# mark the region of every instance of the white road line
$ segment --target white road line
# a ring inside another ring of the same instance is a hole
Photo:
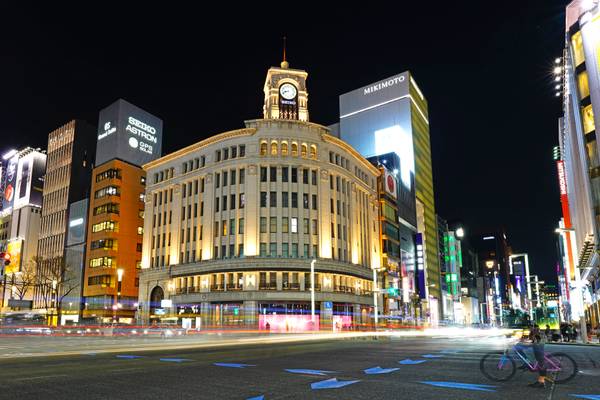
[[[63,374],[56,374],[54,375],[47,375],[31,377],[18,378],[12,379],[15,381],[29,380],[42,379],[51,378],[62,377],[66,377],[69,375]]]

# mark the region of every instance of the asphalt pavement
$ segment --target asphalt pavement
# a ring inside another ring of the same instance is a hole
[[[484,353],[504,347],[505,341],[500,337],[466,338],[434,337],[324,340],[293,343],[273,343],[267,335],[260,338],[263,343],[217,348],[172,349],[147,351],[119,351],[115,353],[89,352],[77,355],[36,357],[17,355],[0,359],[0,399],[262,399],[349,399],[577,399],[600,399],[600,347],[547,345],[547,351],[568,352],[577,362],[582,372],[570,382],[541,389],[530,388],[526,385],[536,379],[532,372],[519,371],[511,381],[504,383],[488,381],[479,370],[479,361]],[[0,349],[11,344],[11,338],[1,338]]]

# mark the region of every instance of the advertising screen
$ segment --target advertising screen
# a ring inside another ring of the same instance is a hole
[[[3,195],[3,209],[8,209],[12,207],[14,202],[17,182],[17,173],[19,157],[17,154],[8,161],[6,169],[6,174],[5,189]]]
[[[16,239],[8,242],[6,251],[10,254],[10,264],[5,267],[5,273],[8,274],[19,272],[21,268],[21,259],[23,240],[21,239]]]
[[[100,111],[98,129],[96,156],[96,165],[100,165],[110,160],[117,158],[135,165],[141,166],[161,156],[162,136],[162,120],[123,99],[119,100]]]
[[[86,227],[88,203],[86,199],[70,204],[69,209],[69,218],[67,238],[67,247],[85,242],[86,234]]]
[[[400,157],[400,180],[404,187],[411,189],[411,183],[414,178],[415,166],[411,116],[411,102],[408,85],[409,75],[405,72],[347,93],[340,96],[340,138],[352,146],[366,158],[394,152]]]
[[[14,201],[14,208],[16,209],[29,204],[41,207],[42,205],[43,177],[45,172],[46,158],[45,154],[34,152],[20,158],[18,162],[18,166],[16,176],[16,185]]]
[[[280,315],[259,314],[259,330],[267,330],[273,333],[290,333],[294,332],[319,331],[319,315],[314,315],[315,322],[313,324],[311,315],[292,315],[278,314]]]

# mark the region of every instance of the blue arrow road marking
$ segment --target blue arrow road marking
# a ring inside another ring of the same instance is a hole
[[[434,354],[424,354],[426,355],[422,355],[422,357],[427,358],[442,358],[443,356],[444,355]]]
[[[490,385],[478,384],[474,384],[455,382],[431,381],[421,381],[421,383],[438,387],[445,387],[450,388],[471,390],[478,391],[495,392],[494,388],[497,386]]]
[[[194,361],[190,359],[180,358],[160,358],[160,361],[169,362],[174,362],[179,363],[189,361]]]
[[[338,381],[335,377],[331,379],[325,380],[324,381],[316,382],[311,384],[311,388],[314,390],[325,389],[332,389],[344,387],[358,382],[361,380],[342,381]]]
[[[287,372],[298,374],[304,374],[315,375],[324,376],[329,373],[336,373],[336,371],[317,370],[309,369],[285,369],[286,373]]]
[[[411,365],[420,364],[428,361],[426,360],[417,360],[405,359],[401,361],[399,361],[400,364],[405,365]]]
[[[373,374],[385,374],[393,372],[399,370],[399,368],[389,368],[385,369],[378,366],[372,368],[366,369],[365,368],[364,373],[368,375]]]
[[[213,365],[222,367],[237,368],[242,368],[254,366],[256,365],[245,364],[233,363],[214,363]]]
[[[245,400],[264,400],[264,395],[259,395],[261,396],[252,397]]]
[[[576,394],[570,394],[570,396],[581,399],[594,400],[600,400],[600,395],[594,395]]]
[[[143,358],[143,356],[133,355],[117,355],[116,358],[123,359],[134,359]]]

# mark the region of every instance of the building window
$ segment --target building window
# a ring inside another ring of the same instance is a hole
[[[215,199],[215,212],[219,212],[219,203],[220,199],[221,198],[217,197]]]
[[[237,156],[237,148],[236,146],[232,146],[231,149],[231,158],[236,158]]]
[[[285,166],[287,167],[282,167],[282,182],[288,182],[289,180],[289,167]]]
[[[266,156],[267,154],[267,148],[268,146],[266,141],[262,141],[260,145],[260,155],[262,156]]]
[[[309,171],[308,169],[304,169],[302,170],[303,176],[303,184],[308,184],[309,182]]]
[[[240,193],[239,198],[239,208],[242,209],[245,207],[245,195],[244,193]]]
[[[306,158],[307,156],[307,145],[303,143],[301,146],[301,157]]]
[[[244,246],[243,244],[239,244],[238,247],[238,257],[243,257],[244,255]]]
[[[278,153],[278,146],[276,141],[272,141],[271,144],[271,155],[276,156]]]
[[[296,192],[292,192],[291,194],[291,198],[292,208],[297,208],[298,206],[298,194]]]
[[[216,162],[220,162],[221,160],[221,152],[220,150],[216,150],[215,153],[215,158]]]
[[[228,173],[229,172],[225,171],[222,173],[223,179],[223,187],[227,186],[228,184]]]
[[[105,267],[110,267],[113,265],[114,259],[113,257],[109,257],[105,256],[105,257],[94,258],[90,260],[89,264],[90,268]]]
[[[236,172],[238,171],[234,170],[231,170],[230,174],[231,178],[231,185],[235,185],[236,183]]]
[[[298,170],[297,167],[292,167],[291,170],[291,179],[292,183],[297,183],[298,174]]]
[[[223,160],[228,160],[229,158],[229,150],[230,149],[226,148],[222,150],[223,152]]]
[[[245,169],[241,168],[239,174],[239,181],[240,185],[245,184]]]
[[[235,194],[231,194],[230,197],[230,209],[233,210],[236,208],[236,196]]]
[[[270,208],[271,207],[277,207],[277,192],[273,191],[271,191],[269,195]]]
[[[260,233],[267,233],[267,221],[266,217],[260,217]]]
[[[104,171],[96,175],[96,182],[101,182],[102,180],[109,179],[121,179],[121,170],[119,169],[111,169]]]
[[[317,172],[316,170],[312,170],[311,173],[311,181],[312,185],[317,185]]]
[[[238,221],[238,233],[240,234],[244,234],[244,218],[240,218]]]
[[[220,175],[219,173],[215,173],[215,188],[219,188],[220,186]]]
[[[287,243],[282,243],[282,257],[287,258],[289,257],[289,244]]]
[[[267,192],[260,192],[260,207],[266,207],[267,205]]]
[[[259,254],[261,257],[266,257],[267,253],[267,244],[265,243],[260,243],[260,247]]]
[[[291,148],[291,154],[292,156],[297,157],[298,155],[298,147],[297,143],[293,142],[292,141]]]
[[[219,235],[219,223],[220,222],[216,221],[214,223],[214,237],[218,237]]]
[[[277,257],[277,243],[275,242],[271,242],[269,246],[269,256],[272,257]]]
[[[270,168],[269,166],[270,182],[276,182],[277,180],[277,167],[271,166]]]
[[[292,258],[298,258],[298,243],[292,243]]]
[[[222,236],[227,236],[228,232],[227,227],[227,221],[225,220],[221,222],[222,228]]]
[[[292,217],[291,220],[291,233],[298,233],[298,218],[294,217]]]
[[[118,222],[112,221],[104,221],[99,223],[92,225],[92,232],[94,233],[103,231],[107,231],[118,232]]]
[[[309,195],[307,193],[303,193],[303,208],[305,209],[309,209]]]
[[[287,217],[283,217],[282,220],[282,233],[288,233],[289,231],[289,218]]]
[[[288,145],[286,141],[283,141],[281,144],[281,152],[282,156],[287,156],[288,154]]]
[[[317,158],[317,150],[316,145],[311,145],[310,156],[310,158],[315,159]]]
[[[318,195],[314,194],[312,196],[312,208],[313,210],[317,210],[317,196]]]
[[[244,157],[245,155],[245,145],[240,145],[239,148],[239,155],[240,157]]]
[[[312,234],[315,235],[318,233],[317,228],[318,230],[317,219],[313,219],[312,222]]]
[[[270,223],[269,232],[272,233],[276,233],[277,231],[277,217],[270,217]]]
[[[282,207],[285,208],[289,207],[289,193],[287,192],[282,192]]]
[[[229,222],[229,231],[230,235],[234,235],[235,233],[235,219],[231,218]]]
[[[304,244],[303,247],[303,256],[304,258],[308,258],[309,256],[309,246],[308,244]]]
[[[260,167],[260,181],[263,182],[267,182],[267,167]]]
[[[99,189],[100,190],[95,191],[95,198],[97,199],[102,198],[106,196],[120,196],[120,188],[116,186],[107,186],[107,187]]]

